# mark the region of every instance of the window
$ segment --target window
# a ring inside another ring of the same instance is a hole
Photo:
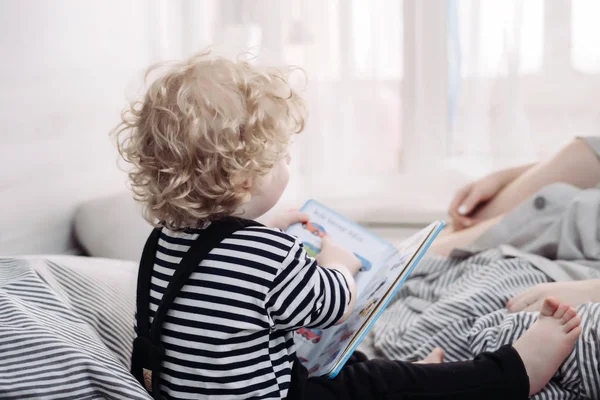
[[[323,2],[318,0],[296,1],[281,1],[281,17],[270,16],[269,24],[281,22],[282,63],[301,65],[307,73],[308,83],[305,94],[310,108],[310,117],[305,131],[298,140],[296,155],[298,171],[302,177],[302,190],[321,197],[333,194],[348,197],[364,195],[371,191],[370,183],[377,184],[371,177],[381,175],[395,175],[399,172],[401,144],[401,87],[403,68],[403,2],[396,0],[372,1],[366,0],[344,0]],[[360,189],[348,182],[360,182]]]
[[[600,99],[600,28],[596,21],[600,15],[600,3],[594,0],[333,0],[329,1],[311,0],[209,0],[211,20],[200,9],[183,14],[192,21],[203,21],[205,26],[195,31],[241,53],[246,46],[259,50],[256,63],[296,64],[303,67],[309,76],[305,94],[311,113],[305,133],[297,140],[294,167],[298,177],[293,186],[300,197],[313,196],[329,202],[340,198],[339,205],[355,204],[360,210],[405,208],[409,210],[443,209],[458,184],[494,169],[546,157],[576,135],[596,134],[600,125],[598,110]]]
[[[457,7],[461,60],[450,60],[461,73],[449,76],[449,96],[451,107],[448,132],[450,137],[449,158],[460,159],[464,169],[478,168],[485,170],[546,157],[574,136],[596,134],[599,122],[596,104],[600,101],[599,86],[600,80],[597,18],[600,14],[600,8],[596,1],[545,1],[539,0],[494,2],[482,0],[460,0],[448,3],[450,7]],[[456,36],[455,32],[448,30],[449,37]]]
[[[572,12],[570,24],[572,41],[571,54],[572,62],[573,66],[577,71],[589,74],[596,74],[600,73],[600,26],[597,21],[600,17],[600,2],[593,0],[572,0]]]
[[[461,77],[480,76],[491,76],[508,75],[511,69],[516,69],[519,74],[534,73],[539,70],[542,64],[542,45],[544,14],[544,4],[542,0],[519,1],[515,0],[505,0],[500,2],[485,1],[460,0],[449,3],[450,8],[457,7],[457,15],[460,39],[461,65]],[[448,35],[457,34],[448,28]]]

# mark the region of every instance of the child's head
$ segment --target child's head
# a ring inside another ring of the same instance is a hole
[[[275,69],[260,69],[245,62],[234,62],[202,53],[180,62],[151,67],[146,76],[160,71],[159,76],[152,82],[142,100],[134,103],[124,111],[117,133],[120,155],[134,167],[129,174],[136,199],[146,204],[146,219],[176,229],[197,226],[203,222],[234,214],[245,207],[249,217],[254,218],[269,210],[278,200],[287,184],[288,147],[292,135],[303,130],[306,111],[303,101],[289,85],[285,73]]]

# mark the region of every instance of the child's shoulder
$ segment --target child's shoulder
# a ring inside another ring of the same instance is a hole
[[[289,251],[297,247],[300,243],[296,237],[285,232],[277,228],[273,228],[265,226],[249,226],[234,233],[234,237],[242,239],[270,245],[280,249]]]

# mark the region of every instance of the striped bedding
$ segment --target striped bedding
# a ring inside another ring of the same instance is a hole
[[[437,345],[445,349],[447,362],[473,358],[475,354],[485,351],[492,351],[505,344],[514,342],[537,318],[536,313],[523,313],[509,314],[504,307],[507,300],[515,294],[535,285],[550,281],[548,277],[526,261],[516,258],[505,259],[498,250],[490,250],[465,260],[449,260],[438,258],[427,258],[422,261],[411,277],[401,289],[395,302],[391,304],[378,321],[373,331],[373,344],[377,352],[388,358],[413,361],[421,359]],[[573,351],[547,387],[532,398],[537,400],[600,399],[600,349],[596,332],[600,325],[600,304],[589,303],[580,306],[578,310],[583,320],[583,332]]]
[[[115,290],[116,285],[110,285],[93,274],[86,274],[81,265],[89,262],[84,257],[70,257],[80,268],[71,268],[68,264],[40,258],[24,259],[0,258],[0,399],[151,399],[128,372],[129,354],[133,336],[134,291],[129,296]],[[106,268],[102,263],[92,261],[90,268]],[[102,271],[94,270],[95,275]]]
[[[135,287],[135,264],[80,257],[39,257],[26,259],[0,258],[0,399],[151,399],[128,372],[130,348],[132,342]],[[415,360],[421,358],[436,346],[444,347],[448,361],[463,360],[483,351],[496,349],[503,344],[512,342],[535,321],[535,313],[508,314],[504,309],[505,301],[519,291],[550,279],[522,259],[505,259],[496,251],[488,251],[463,261],[453,261],[431,258],[423,260],[410,279],[401,289],[397,301],[389,307],[376,324],[373,334],[375,347],[382,355],[394,359]],[[578,307],[583,319],[584,331],[574,350],[546,389],[533,398],[537,400],[600,399],[600,357],[597,336],[594,329],[600,326],[600,304],[586,304]]]

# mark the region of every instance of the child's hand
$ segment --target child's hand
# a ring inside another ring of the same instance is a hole
[[[289,210],[284,212],[279,213],[273,216],[266,225],[270,227],[280,229],[284,231],[291,225],[297,223],[304,223],[309,221],[309,215],[305,213],[301,212],[297,210]]]
[[[322,237],[321,246],[321,251],[317,256],[317,261],[321,266],[326,267],[333,265],[342,265],[347,268],[350,273],[354,276],[359,271],[362,266],[361,262],[355,255],[341,247],[334,244],[332,240],[328,236]]]

